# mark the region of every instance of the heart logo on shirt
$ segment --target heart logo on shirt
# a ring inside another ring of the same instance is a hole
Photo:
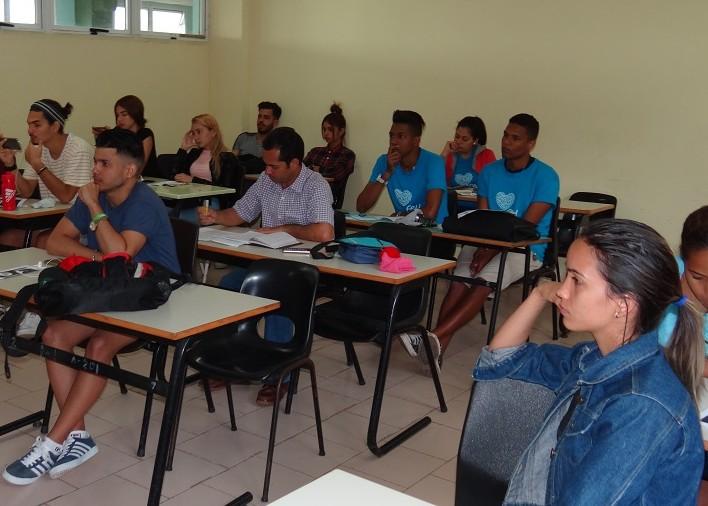
[[[511,208],[515,201],[515,193],[510,193],[498,192],[495,197],[496,202],[501,211],[506,211]]]
[[[395,189],[394,192],[396,198],[401,206],[405,207],[409,204],[412,198],[412,194],[410,190],[405,190]]]
[[[455,174],[454,179],[455,183],[460,186],[469,186],[472,184],[473,178],[473,174],[471,173],[466,173],[462,174]]]

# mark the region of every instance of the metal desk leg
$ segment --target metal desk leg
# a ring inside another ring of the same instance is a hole
[[[29,248],[31,245],[32,229],[28,228],[26,230],[25,228],[24,243],[24,248]]]
[[[161,493],[169,452],[170,441],[173,433],[173,425],[178,415],[179,403],[184,385],[186,370],[186,362],[185,351],[191,339],[185,339],[178,342],[175,348],[170,378],[157,449],[148,499],[148,506],[159,506]]]
[[[393,324],[397,303],[402,289],[398,285],[393,288],[390,298],[390,313],[387,322],[384,344],[382,348],[372,403],[372,407],[367,436],[367,446],[374,455],[381,457],[432,422],[429,416],[424,417],[392,438],[380,447],[377,442],[377,434],[384,393],[386,377],[390,358]]]
[[[494,335],[501,294],[501,289],[506,260],[508,252],[506,249],[500,250],[500,258],[499,267],[496,285],[494,292],[494,298],[489,323],[487,342],[489,344]]]
[[[528,277],[530,270],[530,260],[531,256],[530,247],[527,246],[525,249],[525,256],[524,273],[523,282],[522,301],[528,297],[530,285],[529,287],[529,281]]]

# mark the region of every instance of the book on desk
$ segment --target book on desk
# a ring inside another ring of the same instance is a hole
[[[199,234],[199,241],[209,241],[230,246],[237,247],[248,244],[267,247],[273,249],[278,249],[299,244],[300,241],[286,232],[262,233],[255,231],[249,231],[239,232],[227,231],[210,227],[201,227]]]

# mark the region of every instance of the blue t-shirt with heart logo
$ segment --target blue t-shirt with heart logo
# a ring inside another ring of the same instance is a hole
[[[478,196],[487,198],[489,209],[509,212],[519,217],[523,218],[530,205],[535,202],[547,203],[554,207],[559,193],[559,177],[553,168],[539,160],[535,159],[524,169],[515,173],[506,169],[503,158],[487,165],[479,176],[478,183]],[[552,218],[553,207],[551,207],[536,226],[541,236],[549,236],[550,223]],[[538,260],[542,262],[546,247],[544,244],[530,246],[532,251]]]
[[[408,171],[397,164],[388,182],[387,187],[395,212],[408,212],[425,206],[428,191],[434,189],[442,190],[442,198],[436,218],[436,223],[440,224],[448,214],[447,203],[447,188],[444,161],[441,156],[427,150],[420,148],[418,160],[412,170]],[[387,154],[382,154],[377,160],[373,168],[369,182],[375,182],[378,176],[384,173],[387,168]]]

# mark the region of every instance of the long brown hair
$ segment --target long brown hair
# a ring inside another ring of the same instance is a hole
[[[223,142],[222,134],[217,120],[210,114],[206,113],[204,114],[200,114],[192,118],[192,123],[196,122],[201,124],[209,130],[216,134],[208,146],[204,147],[211,152],[211,157],[214,163],[214,176],[219,179],[221,171],[221,153],[227,151],[227,149]]]
[[[657,328],[664,312],[671,303],[677,306],[678,320],[670,341],[665,350],[666,358],[674,371],[695,401],[701,384],[704,359],[704,348],[701,329],[701,318],[692,303],[683,297],[678,267],[671,250],[664,238],[649,226],[635,221],[622,219],[594,221],[580,236],[594,251],[599,263],[599,269],[614,296],[630,297],[637,303],[637,315],[633,328],[626,329],[628,336],[645,333]]]

